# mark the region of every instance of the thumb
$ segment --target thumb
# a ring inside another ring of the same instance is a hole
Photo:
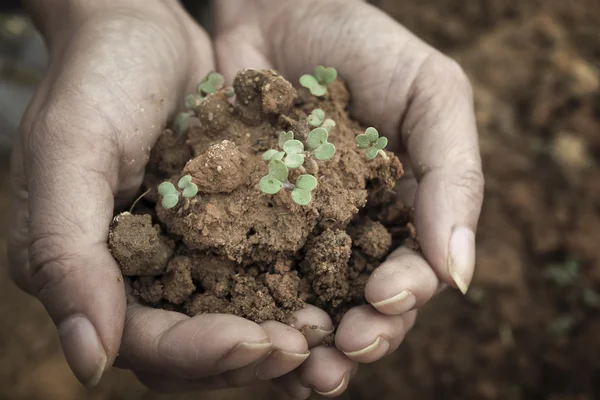
[[[117,173],[111,150],[102,138],[77,132],[73,134],[61,123],[56,114],[49,112],[39,118],[28,138],[25,154],[29,193],[29,266],[31,288],[43,304],[57,326],[65,357],[79,380],[88,386],[96,386],[106,366],[112,363],[119,347],[125,318],[126,298],[120,271],[109,251],[106,242],[113,209],[113,194]],[[104,145],[102,151],[93,148]]]
[[[473,106],[472,91],[466,75],[456,63],[438,53],[434,54],[423,63],[413,84],[412,97],[402,126],[403,140],[408,151],[415,176],[419,182],[414,205],[415,223],[424,254],[441,280],[465,293],[471,281],[475,265],[475,233],[483,199],[484,185]]]

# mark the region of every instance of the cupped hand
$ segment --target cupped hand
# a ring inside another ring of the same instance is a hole
[[[50,56],[49,70],[23,117],[12,157],[14,223],[9,249],[11,276],[22,289],[39,298],[57,326],[66,359],[79,380],[90,386],[97,384],[106,367],[113,364],[132,369],[147,385],[157,390],[171,390],[175,381],[178,390],[228,387],[280,376],[294,369],[307,358],[308,342],[297,330],[279,323],[269,322],[259,325],[244,319],[227,315],[204,315],[192,318],[173,312],[152,309],[127,301],[121,273],[107,247],[107,236],[115,205],[128,203],[139,189],[150,150],[166,123],[201,77],[214,68],[212,46],[207,36],[183,10],[177,1],[142,0],[104,1],[70,0],[50,2],[28,0],[28,4],[48,44]],[[321,313],[308,310],[298,316],[299,323],[326,325],[330,321]]]
[[[373,362],[395,350],[414,323],[417,309],[422,306],[445,284],[465,292],[472,278],[475,256],[475,233],[483,197],[483,181],[471,89],[468,79],[456,63],[420,40],[379,10],[359,0],[255,0],[251,1],[213,0],[216,15],[215,48],[218,69],[230,79],[241,67],[272,68],[294,81],[318,65],[333,66],[347,83],[352,95],[354,116],[364,123],[376,127],[387,136],[405,164],[407,172],[399,186],[406,204],[414,206],[414,220],[424,257],[406,248],[397,249],[371,276],[366,287],[366,298],[370,304],[352,309],[343,317],[336,336],[336,349],[316,347],[299,370],[278,380],[291,396],[307,398],[311,388],[332,397],[344,392],[357,363]]]

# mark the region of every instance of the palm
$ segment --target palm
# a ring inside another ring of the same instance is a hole
[[[389,137],[391,149],[409,151],[399,154],[406,167],[412,164],[419,167],[414,172],[408,171],[401,183],[404,203],[415,207],[415,222],[426,259],[407,249],[399,249],[373,274],[366,287],[366,298],[373,306],[356,307],[348,312],[341,322],[336,337],[336,347],[341,350],[316,348],[300,370],[297,378],[304,385],[334,396],[344,390],[355,368],[354,362],[372,362],[393,351],[413,324],[417,308],[429,300],[444,282],[465,291],[473,271],[473,244],[471,240],[481,205],[482,180],[469,84],[456,64],[418,39],[381,12],[359,1],[335,0],[278,1],[258,0],[241,3],[232,0],[215,2],[217,67],[230,79],[243,67],[276,69],[293,82],[318,65],[334,66],[348,85],[352,96],[353,116],[363,123],[377,127]],[[299,396],[306,395],[302,388],[289,377],[281,382],[289,391]],[[453,245],[457,226],[466,232]]]

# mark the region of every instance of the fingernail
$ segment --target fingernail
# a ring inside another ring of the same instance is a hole
[[[362,349],[357,351],[349,352],[344,352],[344,354],[354,361],[358,361],[364,363],[369,363],[377,360],[384,356],[389,350],[390,346],[389,342],[381,337],[378,337],[373,343]]]
[[[227,355],[218,363],[218,367],[222,372],[243,367],[256,361],[270,351],[272,347],[272,343],[267,341],[262,342],[241,342],[231,349]]]
[[[322,344],[325,338],[334,332],[333,328],[329,329],[326,329],[322,327],[310,326],[304,326],[301,330],[308,344],[309,348],[312,348]]]
[[[304,362],[310,354],[310,352],[302,353],[297,353],[289,352],[277,349],[272,352],[262,361],[258,364],[255,371],[258,378],[262,380],[274,379],[282,375],[281,371],[287,372],[293,370]]]
[[[473,232],[467,228],[459,227],[454,230],[451,237],[449,245],[449,253],[448,266],[450,274],[460,291],[464,294],[466,294],[473,275],[475,258],[475,237]]]
[[[318,394],[323,396],[330,397],[334,397],[339,395],[344,392],[348,384],[349,380],[349,376],[347,373],[342,379],[338,386],[334,389],[330,391],[326,392],[321,392],[315,389],[314,391]]]
[[[59,336],[65,357],[73,372],[80,382],[87,387],[96,387],[102,377],[107,361],[107,356],[97,334],[96,330],[90,321],[84,315],[74,315],[61,322],[58,327]]]
[[[416,305],[416,298],[409,290],[404,290],[396,295],[392,297],[379,302],[373,303],[372,304],[376,309],[383,313],[397,315],[409,311]]]

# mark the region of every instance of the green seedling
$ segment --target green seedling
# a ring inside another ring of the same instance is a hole
[[[185,133],[187,130],[189,126],[190,118],[192,117],[193,113],[189,112],[182,112],[178,114],[177,114],[173,122],[173,127],[174,131],[177,135],[181,135]]]
[[[307,117],[307,121],[310,125],[314,127],[318,127],[322,125],[324,121],[325,117],[325,112],[321,109],[318,108],[313,110],[309,116]]]
[[[184,176],[179,180],[178,185],[179,188],[182,189],[182,194],[184,198],[192,198],[197,195],[198,191],[198,188],[196,184],[192,182],[192,178],[189,174]]]
[[[367,160],[373,160],[379,153],[385,160],[389,159],[387,155],[384,150],[388,143],[388,139],[385,137],[380,137],[378,130],[372,127],[366,129],[364,134],[360,134],[356,136],[355,141],[358,147],[365,150],[365,156]]]
[[[317,97],[324,96],[327,92],[326,85],[329,85],[337,79],[337,72],[335,68],[329,67],[317,66],[313,74],[314,75],[302,75],[300,79],[300,84],[311,92],[311,94]]]
[[[174,185],[170,182],[162,182],[158,187],[158,191],[162,198],[161,204],[164,209],[170,209],[174,207],[178,204],[179,200],[179,194],[177,190]]]
[[[311,202],[312,198],[312,191],[316,188],[317,184],[317,179],[313,175],[307,174],[303,174],[296,179],[295,186],[291,194],[292,200],[299,205],[303,206],[307,205]]]
[[[280,133],[278,143],[283,150],[270,149],[263,153],[262,159],[269,162],[269,173],[260,180],[259,185],[260,190],[267,194],[276,194],[283,188],[291,191],[292,200],[299,205],[308,205],[312,199],[312,192],[317,185],[317,179],[311,174],[299,175],[294,185],[288,181],[289,169],[301,168],[301,172],[305,172],[303,165],[307,156],[314,165],[314,169],[318,171],[318,166],[315,160],[328,160],[335,154],[335,146],[327,141],[329,132],[324,128],[320,126],[309,133],[307,140],[309,151],[305,151],[305,146],[301,141],[294,139],[294,133],[290,131]]]
[[[231,98],[235,95],[235,91],[233,87],[227,87],[225,91],[226,97]]]
[[[322,124],[321,127],[325,128],[328,132],[330,132],[332,128],[336,126],[336,124],[334,120],[327,118],[329,119],[325,119]]]
[[[174,207],[178,204],[180,194],[176,187],[170,182],[163,182],[158,187],[158,191],[162,198],[161,205],[166,209],[170,209]],[[182,196],[187,199],[192,198],[198,194],[198,186],[194,182],[193,184],[191,175],[184,175],[178,182],[178,186],[182,191]]]
[[[586,289],[583,293],[582,297],[583,299],[584,304],[591,308],[593,308],[600,309],[600,295],[599,293],[592,289]]]
[[[224,76],[216,72],[211,72],[199,83],[197,87],[197,91],[200,95],[205,96],[209,94],[215,93],[219,89],[223,88],[225,81]]]
[[[581,266],[579,262],[573,259],[569,259],[569,260],[563,263],[559,264],[552,264],[547,267],[544,272],[544,276],[548,279],[553,282],[557,285],[561,287],[569,286],[574,284],[579,276],[580,272]]]
[[[317,160],[327,160],[333,157],[336,151],[335,145],[328,142],[328,138],[329,134],[328,130],[322,127],[319,127],[312,130],[309,134],[307,140],[307,145],[311,152]]]
[[[267,175],[262,178],[259,183],[259,187],[261,191],[267,194],[275,194],[279,192],[287,181],[289,173],[289,170],[281,160],[272,160],[269,162],[268,169],[269,171]]]

